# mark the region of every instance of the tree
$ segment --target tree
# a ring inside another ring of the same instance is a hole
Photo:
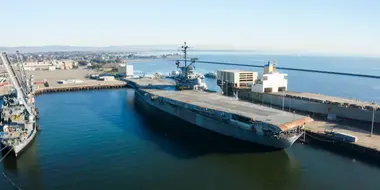
[[[119,57],[115,59],[116,64],[117,63],[121,63],[122,61]]]
[[[82,61],[78,61],[78,64],[82,66],[85,66],[89,63],[87,61],[81,60]]]

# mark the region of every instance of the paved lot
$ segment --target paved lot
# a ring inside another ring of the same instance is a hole
[[[367,102],[355,99],[351,99],[339,97],[335,97],[321,94],[304,92],[294,92],[289,91],[285,92],[281,92],[273,93],[274,94],[283,95],[287,95],[299,97],[309,99],[313,99],[322,101],[326,101],[335,102],[343,105],[344,104],[348,104],[360,106],[364,107],[367,106],[373,106],[371,102]],[[380,107],[380,105],[375,105],[375,107]]]
[[[27,71],[27,74],[33,74],[35,82],[39,82],[44,80],[45,78],[48,82],[50,87],[65,87],[80,86],[99,85],[103,85],[124,84],[125,82],[114,80],[116,81],[102,81],[90,79],[84,77],[88,74],[96,74],[96,72],[92,70],[79,69],[76,69],[72,70],[66,70],[44,71]],[[71,79],[78,79],[83,81],[82,83],[60,84],[57,83],[58,80],[69,80]],[[10,88],[11,87],[0,87],[0,95],[7,94]],[[41,88],[45,88],[43,84],[36,85],[37,89]]]

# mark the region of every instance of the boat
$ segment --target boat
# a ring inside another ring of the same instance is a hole
[[[2,53],[1,58],[11,80],[14,88],[9,94],[3,97],[3,103],[1,109],[0,141],[3,147],[2,149],[7,151],[7,156],[11,151],[17,157],[25,150],[35,137],[38,129],[36,121],[38,117],[38,111],[35,107],[35,101],[33,93],[35,89],[33,85],[34,83],[33,74],[27,77],[22,67],[22,64],[16,64],[19,68],[14,68],[10,63],[9,59],[6,53]]]
[[[16,157],[21,154],[30,143],[35,137],[37,132],[37,128],[35,118],[31,115],[25,113],[25,109],[22,109],[22,106],[14,106],[10,107],[2,107],[2,129],[0,137],[2,146],[8,150],[13,152]]]
[[[156,89],[138,88],[134,91],[138,102],[142,102],[147,111],[156,112],[152,110],[157,110],[172,115],[197,126],[220,134],[226,136],[264,146],[274,149],[284,149],[290,147],[304,132],[304,124],[313,120],[309,117],[305,117],[263,106],[235,100],[236,99],[217,94],[208,92],[208,88],[204,81],[200,76],[195,74],[194,69],[195,59],[191,59],[191,63],[187,65],[186,58],[186,53],[187,45],[182,46],[185,55],[184,66],[180,66],[180,62],[176,61],[177,68],[181,69],[180,77],[175,79],[176,92],[170,91],[163,89]]]

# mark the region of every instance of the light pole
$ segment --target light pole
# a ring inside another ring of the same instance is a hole
[[[270,96],[270,107],[272,107],[272,96]]]
[[[226,95],[229,96],[228,91],[228,80],[225,81],[226,89]]]
[[[285,94],[282,99],[282,110],[284,110],[284,100]]]
[[[375,105],[371,108],[373,109],[372,116],[372,122],[371,129],[370,138],[372,136],[373,132],[374,125],[375,113],[376,108]],[[373,104],[375,104],[374,102]]]

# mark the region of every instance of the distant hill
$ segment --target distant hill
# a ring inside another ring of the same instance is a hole
[[[96,47],[84,46],[59,46],[61,45],[53,46],[30,46],[8,47],[0,47],[0,52],[7,52],[11,54],[15,53],[17,50],[23,53],[49,52],[79,51],[93,51],[116,52],[178,52],[180,49],[180,45],[176,44],[172,45],[137,45],[115,46]],[[369,54],[365,55],[350,53],[331,53],[323,52],[301,51],[289,51],[281,50],[283,51],[268,50],[240,49],[235,48],[221,47],[217,48],[210,46],[190,46],[189,52],[217,52],[221,53],[226,52],[230,53],[239,52],[245,52],[263,54],[288,55],[296,55],[300,56],[304,55],[319,56],[351,56],[380,57],[380,54]]]
[[[176,51],[176,45],[156,46],[141,45],[139,46],[115,46],[99,47],[77,46],[30,46],[8,47],[0,47],[0,51],[12,53],[18,50],[19,51],[24,53],[45,52],[51,52],[72,51],[148,51],[163,50]]]
[[[23,53],[47,52],[51,52],[74,51],[110,51],[108,52],[125,51],[133,52],[138,51],[140,52],[145,51],[178,51],[180,46],[178,45],[132,45],[128,46],[112,46],[100,47],[78,46],[30,46],[8,47],[0,47],[0,52],[7,52],[12,53],[17,51],[17,50]],[[204,51],[223,52],[246,51],[254,52],[251,50],[232,50],[224,49],[202,48],[198,48],[190,47],[189,51]]]

